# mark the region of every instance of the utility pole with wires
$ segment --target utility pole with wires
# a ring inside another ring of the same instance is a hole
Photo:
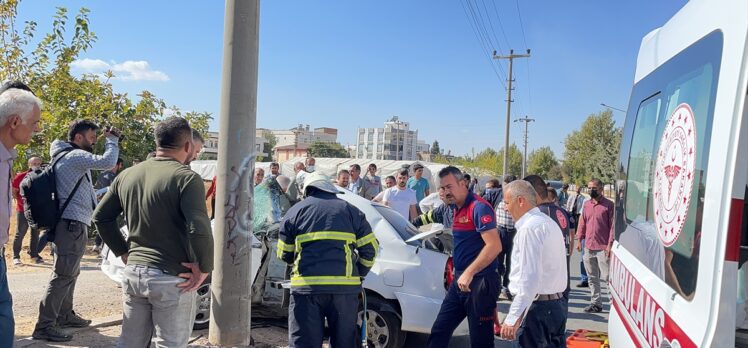
[[[505,177],[508,173],[509,151],[509,133],[511,109],[512,98],[513,66],[513,60],[517,58],[530,58],[530,49],[527,49],[527,54],[513,54],[514,50],[510,50],[510,54],[505,56],[498,56],[494,50],[493,59],[508,59],[509,63],[508,68],[508,73],[507,104],[506,119],[505,128],[506,126],[505,135],[505,140],[503,164],[503,174]]]
[[[535,120],[536,119],[532,119],[527,116],[523,118],[515,119],[514,122],[524,122],[525,124],[524,137],[524,153],[522,171],[522,177],[523,179],[526,175],[527,167],[527,159],[528,137],[528,128],[529,122],[534,122]]]

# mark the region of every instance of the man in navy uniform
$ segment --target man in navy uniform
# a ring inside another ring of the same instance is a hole
[[[477,195],[469,191],[463,173],[455,167],[449,165],[439,172],[440,184],[439,190],[444,196],[446,202],[451,205],[455,211],[453,220],[454,252],[453,257],[456,282],[451,284],[432,328],[427,347],[447,347],[451,336],[459,324],[467,317],[469,326],[471,347],[493,347],[493,322],[500,285],[497,269],[497,257],[502,247],[495,220],[495,214],[492,206]]]

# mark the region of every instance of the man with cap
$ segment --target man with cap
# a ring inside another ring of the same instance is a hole
[[[288,322],[290,347],[321,347],[324,338],[325,318],[330,329],[330,347],[355,347],[357,342],[356,326],[362,279],[373,265],[378,249],[378,242],[363,212],[335,195],[340,192],[324,174],[312,173],[305,176],[303,192],[306,198],[292,207],[283,218],[280,224],[277,257],[294,266],[291,275],[291,295]]]

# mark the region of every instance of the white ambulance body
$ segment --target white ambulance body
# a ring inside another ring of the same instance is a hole
[[[638,58],[634,84],[624,127],[617,185],[615,232],[616,236],[610,263],[611,312],[609,318],[609,334],[612,347],[726,347],[743,346],[740,328],[748,328],[745,321],[748,273],[746,240],[746,201],[748,170],[748,108],[746,104],[748,88],[748,1],[692,0],[662,27],[648,34],[642,41]]]

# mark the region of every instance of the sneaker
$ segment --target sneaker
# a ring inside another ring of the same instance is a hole
[[[584,308],[584,312],[591,313],[599,313],[603,310],[601,306],[594,304],[592,304]]]
[[[14,266],[19,266],[23,265],[22,260],[21,262],[20,258],[14,258],[13,261]]]
[[[73,312],[72,314],[68,316],[65,320],[58,320],[58,326],[61,328],[71,327],[74,328],[81,328],[89,326],[93,322],[90,320],[84,319]]]
[[[575,286],[577,287],[580,288],[588,288],[589,286],[589,285],[588,281],[583,281],[579,283]]]
[[[58,327],[53,326],[40,330],[35,330],[32,335],[32,338],[36,340],[44,340],[52,342],[67,342],[72,340],[72,335],[67,334]]]

